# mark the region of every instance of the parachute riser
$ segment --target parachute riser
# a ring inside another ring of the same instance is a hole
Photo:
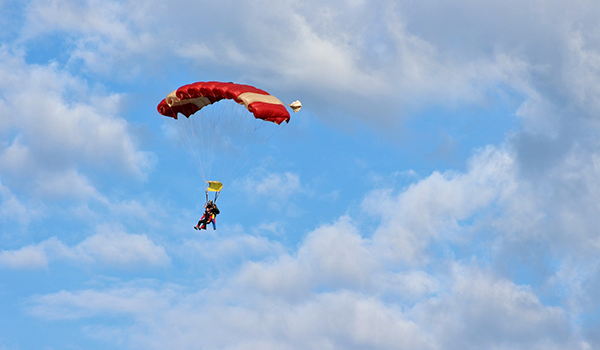
[[[214,196],[213,203],[217,204],[216,203],[220,193],[220,191],[216,191]],[[207,191],[205,192],[206,196],[206,203],[208,203],[209,199],[209,191]]]

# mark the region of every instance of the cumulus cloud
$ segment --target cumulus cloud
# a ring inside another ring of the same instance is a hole
[[[383,1],[376,4],[353,0],[303,2],[279,1],[256,4],[222,1],[206,12],[203,3],[126,2],[73,1],[59,2],[35,0],[28,7],[21,45],[52,32],[69,32],[66,66],[82,62],[88,70],[110,76],[106,68],[148,64],[174,51],[182,61],[197,63],[202,71],[227,68],[227,74],[287,90],[304,88],[309,106],[324,120],[345,112],[374,126],[394,131],[407,110],[443,106],[486,105],[497,94],[515,100],[514,114],[522,121],[522,129],[507,138],[505,144],[478,150],[465,171],[436,171],[404,189],[382,189],[366,195],[362,208],[372,221],[367,229],[362,217],[344,217],[307,234],[295,251],[287,252],[279,243],[245,234],[208,242],[188,241],[188,248],[215,262],[246,254],[239,269],[197,292],[162,292],[166,289],[118,287],[101,290],[64,291],[30,298],[30,310],[34,316],[51,319],[133,314],[134,326],[120,334],[142,348],[196,348],[200,342],[210,348],[267,348],[481,349],[591,349],[598,346],[597,324],[585,316],[597,316],[600,237],[599,74],[598,5],[585,0],[572,3],[523,1]],[[149,155],[138,150],[125,121],[117,117],[122,97],[117,94],[99,94],[87,99],[91,90],[84,82],[61,70],[59,64],[26,65],[22,55],[0,51],[1,109],[22,118],[0,118],[0,132],[7,141],[0,145],[1,175],[19,179],[24,173],[38,195],[95,198],[100,196],[79,164],[99,169],[101,162],[141,177],[152,163]],[[128,234],[119,229],[104,228],[72,247],[55,238],[20,249],[0,252],[0,265],[10,268],[41,268],[58,259],[96,264],[165,266],[170,261],[163,248],[144,235]],[[284,172],[247,178],[245,188],[256,196],[271,196],[275,204],[287,203],[293,195],[307,192],[299,174]],[[1,214],[25,217],[23,204],[11,190],[0,184]],[[119,206],[135,213],[140,211],[135,201]],[[128,61],[137,54],[149,59],[145,61]],[[55,134],[45,132],[54,125],[60,126]],[[193,38],[184,33],[212,33]]]
[[[0,266],[19,269],[28,269],[32,268],[34,269],[47,267],[48,261],[46,253],[43,246],[35,245],[37,246],[28,246],[17,250],[0,252]]]
[[[73,250],[80,259],[88,260],[118,267],[125,267],[129,265],[138,266],[148,265],[157,266],[168,264],[170,260],[165,250],[162,246],[157,245],[145,235],[133,234],[128,234],[109,227],[105,228],[101,228],[100,232],[87,238],[76,246]]]
[[[17,269],[22,268],[39,268],[48,266],[49,261],[57,261],[64,260],[76,263],[100,265],[127,269],[132,267],[155,266],[163,266],[170,263],[170,259],[163,247],[156,244],[145,235],[139,234],[128,234],[118,228],[106,226],[98,227],[97,233],[88,237],[80,243],[70,247],[55,237],[34,245],[27,246],[17,250],[5,250],[0,252],[0,266]]]
[[[371,274],[377,267],[376,260],[367,247],[368,243],[361,237],[357,228],[349,222],[347,218],[343,218],[334,225],[321,227],[309,234],[304,241],[302,247],[298,252],[299,260],[307,262],[312,265],[311,270],[318,275],[322,283],[335,286],[340,285],[359,286],[367,282]]]
[[[139,73],[134,64],[126,64],[127,60],[143,53],[146,58],[149,53],[161,48],[161,40],[166,38],[158,36],[159,32],[152,24],[151,20],[162,17],[159,13],[168,9],[164,6],[157,2],[140,4],[135,2],[123,2],[111,1],[103,2],[94,0],[81,2],[73,1],[63,1],[59,2],[42,0],[35,0],[28,4],[20,42],[26,43],[54,32],[70,37],[72,45],[67,63],[75,65],[82,61],[90,71],[99,72],[106,74],[124,74]]]
[[[423,29],[412,25],[417,20],[403,14],[403,5],[393,1],[384,1],[375,6],[362,2],[344,0],[332,3],[310,2],[301,6],[289,1],[270,1],[268,5],[258,7],[244,3],[226,1],[211,5],[211,12],[204,11],[204,4],[173,2],[167,7],[164,3],[152,1],[140,6],[135,2],[102,2],[102,7],[97,0],[58,3],[41,0],[30,3],[24,26],[24,43],[50,32],[67,33],[73,39],[69,54],[72,60],[84,62],[87,69],[108,74],[116,67],[131,67],[122,71],[129,73],[136,70],[130,62],[152,64],[158,60],[166,60],[166,53],[176,53],[182,61],[218,68],[227,67],[229,73],[245,77],[249,82],[278,87],[282,95],[290,88],[304,87],[314,110],[330,110],[332,106],[374,125],[398,126],[397,114],[385,111],[420,107],[427,100],[434,99],[439,103],[453,105],[458,101],[484,104],[487,91],[510,80],[520,60],[501,53],[477,54],[475,58],[455,57],[440,40],[409,29]],[[177,33],[208,33],[212,35],[183,36]],[[243,37],[227,35],[229,32],[246,33]],[[341,24],[351,19],[356,25],[349,27]],[[171,24],[167,27],[153,25],[158,22]],[[135,57],[145,57],[142,62]]]
[[[86,175],[78,169],[88,166],[97,169],[120,169],[123,173],[143,177],[152,164],[152,154],[139,150],[126,122],[117,116],[121,98],[118,94],[107,95],[97,94],[82,81],[62,70],[56,64],[28,66],[21,54],[15,54],[2,47],[0,51],[0,73],[4,78],[0,84],[4,114],[11,116],[4,126],[4,147],[0,149],[0,166],[3,176],[10,176],[15,184],[21,184],[24,189],[30,189],[35,195],[53,198],[70,197],[81,198],[98,197],[98,193]]]
[[[491,96],[504,93],[520,95],[523,103],[518,112],[530,129],[554,133],[560,128],[560,121],[576,108],[598,107],[594,92],[599,88],[595,78],[598,74],[594,15],[600,12],[597,5],[586,2],[584,6],[563,6],[558,1],[542,7],[531,1],[525,6],[517,2],[456,1],[442,5],[435,1],[381,1],[376,6],[362,1],[342,0],[325,3],[311,0],[299,6],[292,1],[269,1],[263,6],[227,1],[211,4],[211,11],[204,11],[205,4],[176,1],[168,5],[157,1],[147,1],[143,6],[133,1],[122,2],[89,0],[84,2],[35,0],[28,5],[23,31],[24,43],[51,32],[67,33],[72,39],[68,48],[71,59],[84,61],[88,70],[109,71],[115,67],[128,67],[124,71],[135,71],[131,64],[150,64],[154,60],[164,60],[174,52],[185,62],[193,62],[204,67],[227,68],[228,73],[283,90],[304,88],[313,109],[330,112],[331,105],[370,124],[388,129],[399,124],[399,116],[414,108],[426,108],[431,103],[452,107],[461,103],[487,105]],[[208,35],[191,36],[186,33],[212,33]],[[335,117],[335,113],[326,113],[322,118]],[[351,20],[356,25],[349,27],[343,24]],[[246,33],[242,37],[228,33]],[[156,23],[170,23],[167,28]],[[137,56],[146,58],[141,63]]]
[[[354,348],[367,347],[375,349],[396,349],[399,345],[413,349],[429,349],[436,344],[399,310],[385,305],[378,300],[353,293],[345,292],[333,294],[326,293],[298,305],[288,305],[261,299],[255,300],[256,304],[230,305],[223,304],[223,297],[209,293],[189,293],[177,288],[162,288],[154,289],[124,286],[107,290],[85,290],[74,292],[63,291],[31,298],[28,302],[29,311],[32,315],[49,319],[78,318],[126,314],[132,316],[140,323],[128,329],[127,341],[149,348],[157,349],[175,345],[183,349],[197,348],[199,342],[208,347],[249,347],[298,349],[309,348]],[[228,296],[231,291],[220,291]]]
[[[259,262],[246,264],[235,279],[242,285],[249,287],[267,294],[293,300],[307,295],[316,288],[339,288],[360,289],[371,284],[372,276],[378,269],[378,262],[369,249],[368,242],[362,239],[357,229],[348,218],[343,218],[332,225],[326,225],[318,228],[306,237],[295,255],[282,254],[274,261]]]
[[[69,193],[71,197],[85,199],[90,198],[102,201],[106,200],[96,189],[90,182],[88,178],[73,169],[71,169],[61,174],[51,173],[36,181],[37,191],[40,196],[47,198],[60,198]]]
[[[548,348],[555,349],[562,348],[575,349],[587,347],[573,340],[574,334],[564,309],[557,307],[543,305],[532,290],[525,286],[518,286],[508,280],[498,279],[482,271],[455,266],[454,277],[450,282],[450,289],[438,296],[417,304],[409,313],[417,322],[436,336],[439,342],[445,344],[444,349],[472,349],[490,347],[502,349],[525,349],[529,348],[540,349]]]
[[[454,234],[461,228],[459,222],[474,216],[477,212],[491,205],[514,187],[514,162],[508,153],[488,147],[471,159],[467,173],[448,172],[443,174],[435,172],[428,177],[412,185],[396,196],[385,190],[379,190],[370,195],[363,203],[364,210],[381,218],[381,224],[376,230],[373,237],[374,245],[380,249],[381,255],[391,260],[410,264],[424,263],[427,256],[424,251],[432,241],[442,236],[447,239],[458,238]]]
[[[445,292],[420,298],[412,306],[404,306],[358,292],[339,290],[311,294],[297,300],[284,300],[233,285],[195,292],[171,285],[149,287],[130,285],[118,285],[108,289],[89,289],[72,292],[65,291],[31,297],[27,303],[30,314],[47,319],[75,319],[127,315],[135,320],[132,326],[120,330],[123,340],[147,348],[162,348],[175,345],[183,349],[197,348],[198,341],[208,347],[249,347],[299,349],[313,348],[378,349],[395,349],[399,348],[452,350],[496,347],[500,349],[587,349],[589,344],[578,342],[563,308],[543,305],[528,287],[516,285],[509,281],[490,277],[486,272],[476,268],[455,265],[448,279],[438,283],[449,283]]]
[[[373,210],[373,194],[368,195],[363,207],[381,216],[372,236],[367,238],[358,221],[345,216],[308,234],[293,254],[277,248],[267,251],[278,258],[261,261],[245,261],[233,275],[224,275],[208,287],[196,292],[181,289],[116,287],[105,290],[64,291],[30,298],[27,306],[32,315],[48,319],[130,315],[136,320],[128,330],[114,328],[128,341],[151,349],[176,345],[183,349],[196,347],[199,341],[211,347],[234,347],[238,344],[253,344],[262,348],[352,348],[396,349],[399,345],[413,349],[436,349],[447,350],[495,347],[501,349],[593,349],[592,339],[580,334],[591,328],[572,323],[575,310],[584,306],[598,307],[593,280],[599,270],[597,258],[584,262],[572,260],[546,282],[546,286],[570,287],[572,299],[550,306],[539,297],[539,286],[516,283],[492,262],[478,260],[478,247],[471,246],[480,239],[497,251],[486,248],[485,259],[505,259],[497,252],[511,247],[509,243],[520,240],[525,243],[532,238],[498,226],[498,221],[512,223],[519,231],[538,229],[548,224],[543,219],[527,220],[530,214],[537,213],[548,202],[533,200],[536,188],[526,187],[519,181],[513,153],[489,147],[473,157],[466,172],[434,173],[395,195],[388,191],[379,192],[377,200],[383,210]],[[243,236],[241,240],[222,239],[221,244],[203,248],[203,252],[223,252],[232,247],[234,253],[272,246],[267,240]],[[408,254],[400,245],[382,251],[381,242],[389,242],[400,232],[390,229],[397,226],[416,232],[405,244],[417,243]],[[83,253],[104,240],[93,237],[67,251]],[[437,244],[454,251],[435,260],[429,249]],[[461,249],[468,250],[466,256],[458,255]],[[108,256],[98,250],[93,256]],[[521,254],[514,251],[510,259]]]

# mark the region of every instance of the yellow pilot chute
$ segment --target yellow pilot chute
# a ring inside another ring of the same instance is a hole
[[[223,186],[224,185],[220,182],[216,181],[206,181],[207,184],[208,182],[208,187],[206,190],[206,191],[213,192],[220,192]]]
[[[206,190],[206,200],[208,203],[209,197],[209,192],[215,192],[214,199],[215,204],[217,200],[221,190],[223,188],[223,184],[221,182],[217,181],[207,181],[205,182],[209,185],[208,186]]]

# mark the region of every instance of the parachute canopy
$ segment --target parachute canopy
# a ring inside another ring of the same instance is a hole
[[[249,85],[237,84],[229,82],[219,82],[212,81],[208,82],[198,82],[182,86],[168,95],[166,98],[161,101],[157,108],[160,114],[177,119],[177,114],[180,113],[189,118],[193,114],[200,110],[206,106],[224,99],[230,99],[245,106],[249,112],[253,113],[255,118],[279,124],[290,121],[290,115],[285,106],[279,99],[271,95],[265,91]],[[301,104],[298,100],[289,105],[296,112],[300,110]]]
[[[173,128],[182,144],[188,149],[196,164],[203,181],[209,183],[206,192],[208,201],[208,192],[213,192],[216,199],[223,186],[221,182],[206,180],[215,179],[225,182],[231,180],[253,159],[253,155],[260,150],[260,146],[264,144],[290,120],[290,114],[285,106],[280,100],[261,89],[248,85],[225,82],[207,81],[184,85],[169,94],[158,104],[157,109],[159,113],[170,118],[169,126]],[[288,106],[296,113],[303,105],[298,101],[294,101]],[[180,113],[187,118],[177,118]]]

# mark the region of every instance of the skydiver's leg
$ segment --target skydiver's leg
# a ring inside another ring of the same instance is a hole
[[[213,214],[210,216],[209,223],[212,223],[214,231],[215,229],[216,231],[216,216],[217,215]]]
[[[205,213],[200,220],[198,222],[196,226],[197,229],[205,229],[206,225],[207,217]]]
[[[210,223],[211,223],[213,219],[212,216],[207,215],[205,219],[203,220],[202,224],[203,224],[201,228],[202,229],[206,230],[206,226]]]

